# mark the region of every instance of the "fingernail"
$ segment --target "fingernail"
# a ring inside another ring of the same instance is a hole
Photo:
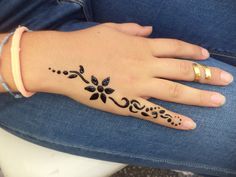
[[[206,58],[210,57],[209,56],[209,54],[208,50],[207,50],[203,48],[201,49],[202,55]]]
[[[211,101],[216,105],[221,105],[225,104],[226,99],[225,98],[223,95],[217,94],[215,94],[211,96]]]
[[[190,119],[188,120],[183,121],[182,126],[184,129],[195,129],[196,127],[196,123]]]
[[[226,82],[227,83],[231,83],[233,81],[233,77],[230,73],[223,71],[222,71],[220,76],[222,81]]]
[[[152,29],[154,27],[150,26],[144,26],[144,28],[148,29]]]

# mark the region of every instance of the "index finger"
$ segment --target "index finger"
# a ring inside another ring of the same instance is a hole
[[[148,42],[151,49],[152,55],[161,58],[178,58],[193,59],[200,60],[207,59],[209,56],[209,52],[205,49],[199,46],[185,42],[180,40],[174,39],[168,39],[162,38],[158,39],[148,39]]]

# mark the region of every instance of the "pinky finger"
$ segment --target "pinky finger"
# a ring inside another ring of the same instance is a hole
[[[181,130],[191,130],[196,128],[196,123],[190,118],[180,114],[173,112],[162,107],[142,98],[137,98],[139,99],[133,99],[129,100],[129,105],[126,113],[131,116],[139,118],[153,122],[164,126]]]

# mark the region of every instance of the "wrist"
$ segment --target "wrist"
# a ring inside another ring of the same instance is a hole
[[[59,90],[57,88],[54,80],[48,76],[47,70],[49,66],[57,60],[55,53],[59,52],[55,50],[56,44],[61,42],[61,37],[64,32],[50,31],[34,31],[32,32],[27,32],[22,36],[21,45],[21,50],[20,57],[22,70],[22,74],[23,82],[25,86],[26,90],[33,92],[40,92],[59,93]]]
[[[20,44],[20,63],[22,79],[24,86],[27,91],[34,92],[50,92],[55,93],[59,91],[54,88],[55,84],[51,83],[53,82],[47,76],[46,70],[49,65],[55,60],[54,55],[57,51],[53,50],[55,46],[53,45],[58,42],[59,42],[60,38],[62,32],[50,31],[39,31],[37,32],[25,32],[22,36]],[[8,84],[12,91],[16,92],[17,90],[16,86],[14,82],[12,74],[11,61],[11,55],[10,50],[12,41],[12,37],[10,37],[8,42],[4,46],[2,51],[1,60],[1,73],[4,81]],[[8,34],[0,34],[0,40],[1,40]],[[4,90],[1,86],[0,92],[4,92]]]

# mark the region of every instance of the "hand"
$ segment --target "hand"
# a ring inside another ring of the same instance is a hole
[[[225,97],[219,93],[194,88],[165,79],[191,81],[195,80],[192,65],[193,61],[173,58],[183,58],[197,60],[203,60],[209,58],[209,53],[204,49],[198,46],[181,41],[172,39],[154,39],[146,38],[153,30],[149,27],[143,27],[136,24],[119,24],[107,23],[83,30],[71,32],[53,32],[51,31],[26,33],[22,41],[22,58],[24,74],[23,74],[26,86],[28,90],[62,94],[91,107],[102,110],[126,116],[131,116],[143,119],[169,127],[178,129],[187,130],[194,129],[196,125],[190,118],[168,110],[147,100],[151,97],[159,99],[183,104],[214,107],[220,106],[225,102]],[[218,68],[211,67],[212,75],[212,80],[200,80],[201,83],[217,85],[228,85],[232,80],[232,76],[224,71]],[[222,73],[229,77],[228,81],[221,79]],[[34,73],[34,77],[29,74]],[[37,51],[33,52],[32,48]]]

